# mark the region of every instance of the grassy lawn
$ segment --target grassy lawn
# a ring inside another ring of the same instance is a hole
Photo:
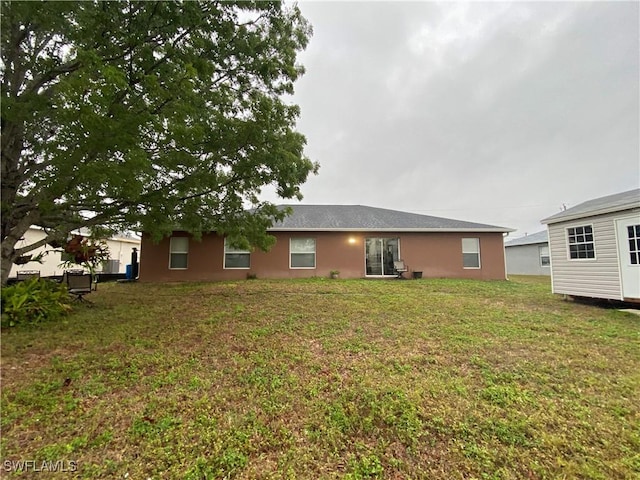
[[[7,462],[21,460],[48,461],[77,471],[45,475],[29,470],[21,478],[213,478],[270,479],[292,478],[487,479],[628,479],[640,477],[640,316],[566,301],[549,293],[549,279],[520,277],[506,283],[447,280],[392,281],[338,280],[254,281],[170,285],[104,284],[88,297],[96,306],[78,307],[66,322],[33,328],[22,327],[2,330],[2,475],[9,477]]]

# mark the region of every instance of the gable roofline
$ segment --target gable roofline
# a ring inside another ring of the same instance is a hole
[[[545,230],[538,232],[513,239],[509,241],[505,242],[505,247],[511,247],[531,245],[542,244],[548,243],[548,232]]]
[[[141,244],[141,238],[120,233],[117,233],[111,236],[103,238],[103,240],[120,242],[127,243]],[[87,229],[81,226],[81,228],[72,230],[69,234],[76,235],[80,235],[84,237],[91,237],[91,232]],[[34,225],[29,226],[29,230],[34,231],[43,232],[46,230],[40,226]]]
[[[276,222],[268,231],[275,232],[283,231],[326,232],[470,232],[505,233],[516,231],[503,227],[419,214],[360,205],[279,205],[278,208],[290,208],[293,213],[280,222]]]
[[[541,224],[551,224],[574,220],[594,216],[601,215],[639,208],[640,208],[640,188],[627,191],[590,200],[577,205],[564,211],[541,220]]]

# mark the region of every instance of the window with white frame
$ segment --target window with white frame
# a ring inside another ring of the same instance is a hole
[[[472,269],[474,268],[479,269],[481,265],[480,260],[480,245],[479,238],[463,238],[462,241],[463,265],[464,269]]]
[[[290,268],[315,268],[316,264],[316,242],[314,238],[290,238]]]
[[[539,252],[540,264],[542,267],[546,267],[550,266],[549,246],[539,246]]]
[[[593,226],[587,225],[589,226],[583,226],[567,228],[567,237],[569,256],[570,259],[591,259],[595,258],[595,252],[593,230]]]
[[[246,269],[250,268],[250,252],[251,251],[237,248],[228,243],[225,237],[224,252],[224,269]]]
[[[640,265],[640,225],[629,225],[627,228],[629,247],[630,257],[630,261],[631,265]]]
[[[188,248],[189,246],[188,237],[170,237],[170,248],[169,269],[187,269],[188,263]]]

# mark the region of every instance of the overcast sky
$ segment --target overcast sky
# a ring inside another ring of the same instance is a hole
[[[299,2],[298,6],[315,30],[307,50],[298,58],[308,71],[297,83],[294,100],[303,110],[297,127],[308,139],[306,154],[321,165],[319,173],[302,187],[305,204],[359,204],[504,226],[516,229],[511,238],[542,230],[541,219],[589,199],[640,187],[640,51],[638,2],[482,2]]]

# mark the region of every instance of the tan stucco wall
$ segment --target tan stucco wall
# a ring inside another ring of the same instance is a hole
[[[144,253],[140,266],[140,280],[157,282],[174,281],[206,281],[244,279],[251,273],[259,278],[295,278],[319,276],[328,276],[331,270],[339,270],[341,278],[365,278],[365,238],[400,238],[400,254],[411,271],[406,276],[411,277],[413,271],[423,271],[423,277],[469,278],[489,280],[506,279],[502,233],[430,233],[346,232],[275,232],[276,244],[269,252],[256,251],[251,254],[251,269],[223,269],[224,240],[214,233],[203,235],[201,242],[191,239],[189,243],[188,268],[183,270],[169,270],[169,237],[155,244],[148,235],[143,234],[141,249]],[[293,237],[316,238],[316,269],[289,269],[289,239]],[[461,238],[480,238],[481,269],[463,269]],[[183,232],[175,232],[175,236],[188,236]]]

